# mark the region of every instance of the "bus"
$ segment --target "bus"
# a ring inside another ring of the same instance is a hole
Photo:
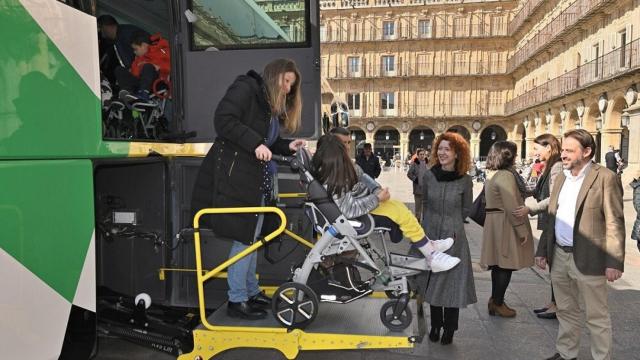
[[[96,354],[99,332],[136,339],[162,351],[177,354],[188,350],[188,340],[176,346],[175,339],[187,339],[191,322],[173,322],[177,335],[134,333],[118,320],[124,311],[126,321],[146,323],[153,319],[136,307],[135,296],[144,293],[170,317],[175,309],[184,309],[173,318],[184,319],[197,304],[193,265],[193,243],[183,230],[191,226],[190,196],[200,162],[214,141],[213,110],[235,77],[252,69],[260,71],[269,60],[283,57],[293,59],[302,71],[303,125],[296,137],[316,138],[320,124],[319,1],[301,0],[0,0],[0,219],[0,347],[3,359],[88,359]],[[170,45],[171,71],[163,89],[154,90],[152,105],[127,104],[123,106],[105,71],[103,52],[111,47],[97,32],[97,17],[110,14],[121,25],[133,25],[151,34],[160,34]],[[275,282],[289,270],[285,264],[260,272],[261,280]],[[272,259],[302,250],[284,247],[272,249]],[[224,284],[212,284],[206,291],[220,295],[211,299],[224,298]],[[204,262],[225,258],[222,250]],[[288,221],[295,228],[302,221]]]

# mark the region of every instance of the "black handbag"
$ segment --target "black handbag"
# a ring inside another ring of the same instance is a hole
[[[477,196],[472,205],[471,210],[469,217],[471,219],[479,225],[484,226],[486,214],[486,207],[485,190],[483,186],[481,193]]]

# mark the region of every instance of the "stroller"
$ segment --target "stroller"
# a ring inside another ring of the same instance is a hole
[[[429,269],[425,257],[392,253],[387,246],[391,229],[376,226],[371,215],[366,215],[356,219],[346,219],[324,187],[311,173],[311,157],[305,148],[300,148],[295,157],[273,156],[276,161],[289,164],[294,172],[299,173],[301,181],[307,192],[305,204],[307,212],[320,236],[302,263],[293,267],[291,280],[278,287],[273,296],[272,305],[273,315],[280,324],[288,328],[303,328],[313,322],[318,313],[320,301],[345,304],[367,296],[376,291],[384,291],[390,299],[380,308],[380,319],[390,331],[402,331],[412,323],[412,313],[408,305],[410,297],[410,290],[407,277],[418,274]],[[381,241],[373,242],[375,236]]]

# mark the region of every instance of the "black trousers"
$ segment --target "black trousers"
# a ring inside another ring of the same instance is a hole
[[[132,92],[139,90],[146,90],[151,92],[153,83],[158,77],[158,73],[152,64],[144,64],[140,73],[140,77],[138,78],[132,75],[129,70],[128,70],[123,67],[119,66],[114,69],[114,74],[117,82],[118,82],[120,89]]]
[[[513,270],[509,269],[504,269],[497,266],[491,266],[492,292],[492,296],[493,300],[496,305],[502,305],[504,301],[504,297],[507,289],[510,282]]]
[[[459,308],[443,307],[430,305],[431,323],[431,328],[444,328],[444,330],[455,331],[458,329]]]

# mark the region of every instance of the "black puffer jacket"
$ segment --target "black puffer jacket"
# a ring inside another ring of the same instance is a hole
[[[265,85],[260,75],[252,70],[245,75],[239,76],[229,88],[215,110],[214,125],[217,136],[212,147],[202,163],[193,192],[192,207],[194,213],[203,208],[218,207],[253,207],[261,205],[267,163],[256,159],[255,149],[266,141],[271,115]],[[257,214],[225,214],[223,215],[208,215],[201,223],[203,227],[210,227],[218,235],[239,241],[246,244],[252,243],[257,222]],[[292,141],[279,138],[270,148],[274,154],[291,155],[288,145]],[[265,224],[274,223],[268,219]]]
[[[635,179],[629,184],[633,189],[633,204],[637,214],[632,231],[631,235],[631,239],[638,241],[640,241],[640,179]],[[640,249],[640,244],[639,247]]]

